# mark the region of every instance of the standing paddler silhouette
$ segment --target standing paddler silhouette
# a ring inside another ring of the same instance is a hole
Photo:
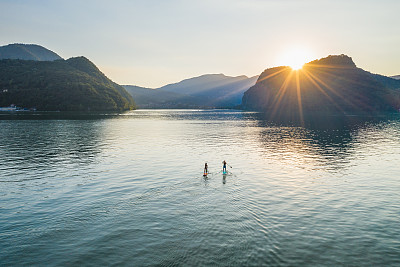
[[[223,173],[223,174],[227,174],[226,166],[227,164],[225,160],[221,163],[223,163],[223,171],[222,169]]]
[[[203,177],[204,175],[204,177],[208,175],[208,165],[209,164],[205,163]]]

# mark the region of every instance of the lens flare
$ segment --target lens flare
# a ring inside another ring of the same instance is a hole
[[[308,50],[304,48],[300,47],[294,47],[292,48],[287,50],[282,56],[281,63],[280,65],[288,66],[292,68],[294,70],[298,70],[302,68],[304,64],[312,60],[314,58],[313,57],[312,53]]]

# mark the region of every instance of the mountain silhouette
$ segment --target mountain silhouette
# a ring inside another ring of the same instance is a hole
[[[199,99],[195,97],[177,93],[148,88],[130,85],[122,85],[131,95],[135,100],[136,105],[140,108],[151,109],[151,108],[158,109],[163,108],[168,109],[177,108],[181,109],[190,108],[199,108],[201,107]]]
[[[207,74],[183,80],[177,83],[170,84],[156,89],[151,89],[135,86],[124,85],[125,89],[134,97],[138,106],[144,108],[212,108],[233,107],[240,104],[244,92],[256,83],[257,76],[249,78],[245,76],[232,77],[221,74]]]
[[[323,114],[327,113],[334,114],[340,113],[345,114],[365,113],[369,114],[377,112],[397,111],[400,107],[400,81],[384,76],[371,73],[357,67],[351,58],[343,55],[333,55],[305,64],[302,69],[295,71],[285,66],[266,69],[260,76],[254,86],[244,93],[242,104],[243,109],[264,111],[272,117],[302,118],[304,114]]]

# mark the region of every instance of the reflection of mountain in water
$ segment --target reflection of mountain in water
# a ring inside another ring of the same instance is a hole
[[[366,139],[384,135],[382,129],[389,126],[392,121],[399,121],[398,116],[376,117],[346,116],[333,116],[330,118],[314,116],[311,120],[309,117],[305,124],[301,123],[294,123],[290,121],[281,121],[277,122],[267,119],[263,114],[247,114],[247,119],[251,119],[257,121],[257,126],[263,128],[260,132],[260,139],[266,152],[268,157],[286,161],[290,164],[300,167],[305,166],[314,166],[318,168],[340,169],[347,166],[354,155],[355,151],[354,148]]]
[[[17,181],[33,179],[40,179],[42,175],[42,171],[48,172],[52,169],[56,170],[63,166],[67,169],[73,169],[75,165],[86,166],[94,161],[96,157],[101,151],[101,134],[102,127],[98,127],[101,121],[73,120],[24,120],[22,121],[2,121],[2,129],[0,132],[0,152],[4,158],[1,162],[4,166],[0,165],[0,169],[4,174],[1,181]],[[26,170],[31,169],[29,177],[26,177]]]

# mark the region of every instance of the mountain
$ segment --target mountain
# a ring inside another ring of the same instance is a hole
[[[66,60],[46,61],[40,61],[9,59],[0,60],[0,106],[7,106],[14,104],[20,107],[29,108],[35,107],[39,110],[82,111],[119,111],[132,109],[136,106],[131,96],[124,88],[108,79],[94,64],[84,57],[77,57]]]
[[[200,95],[203,93],[216,88],[240,82],[246,81],[249,78],[245,76],[232,77],[226,76],[223,74],[206,74],[200,76],[183,80],[177,83],[169,84],[158,89],[168,91],[177,93],[195,95]]]
[[[130,94],[135,100],[137,107],[150,109],[153,108],[198,108],[201,106],[196,102],[199,102],[197,98],[177,93],[147,88],[137,86],[127,85],[122,85]]]
[[[233,107],[240,104],[244,92],[256,83],[257,76],[249,78],[245,76],[231,77],[220,74],[208,74],[184,80],[177,83],[167,85],[157,89],[152,89],[134,86],[124,85],[125,89],[133,96],[138,107],[145,108],[210,108]]]
[[[395,79],[400,80],[400,75],[397,75],[389,77]]]
[[[47,49],[41,46],[33,44],[10,44],[5,46],[0,46],[0,59],[19,59],[24,60],[47,61],[51,61],[63,59],[54,52]]]
[[[164,86],[157,90],[172,92],[196,97],[201,105],[214,107],[235,106],[240,104],[243,93],[253,85],[254,85],[257,79],[257,76],[249,78],[245,76],[232,77],[221,74],[209,74],[184,80],[177,83]]]
[[[307,63],[301,70],[294,71],[289,67],[278,67],[267,69],[261,74],[254,86],[244,93],[242,104],[243,109],[266,111],[271,117],[302,118],[303,114],[340,113],[344,114],[353,113],[373,113],[400,110],[400,81],[387,77],[370,73],[357,67],[351,58],[345,55],[334,55]]]

